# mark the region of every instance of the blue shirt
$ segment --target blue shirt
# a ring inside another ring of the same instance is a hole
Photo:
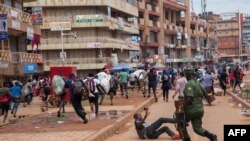
[[[21,95],[22,91],[20,86],[14,86],[10,88],[11,95],[17,97],[19,97]]]
[[[204,87],[208,87],[212,86],[213,82],[213,76],[208,74],[206,74],[202,77],[201,81],[202,79],[202,83]]]

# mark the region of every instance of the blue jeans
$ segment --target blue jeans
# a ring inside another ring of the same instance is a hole
[[[146,134],[149,139],[157,139],[161,134],[166,133],[171,137],[174,135],[174,132],[166,126],[162,127],[160,126],[164,123],[175,123],[177,122],[176,119],[168,118],[159,118],[159,119],[146,128]]]
[[[20,102],[20,98],[14,97],[12,97],[12,102],[14,103],[13,110],[12,110],[14,114],[15,115],[18,110],[18,107]]]

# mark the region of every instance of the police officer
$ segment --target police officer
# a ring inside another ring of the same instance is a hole
[[[204,98],[208,99],[208,96],[205,90],[204,89],[195,77],[195,73],[194,69],[186,69],[185,72],[186,77],[188,82],[187,83],[184,90],[184,106],[185,119],[187,123],[191,121],[194,132],[201,136],[206,137],[211,141],[217,141],[217,137],[216,135],[211,133],[202,127],[202,118],[204,114],[203,99]],[[191,140],[188,134],[187,130],[184,130],[183,135],[183,141],[191,141]]]

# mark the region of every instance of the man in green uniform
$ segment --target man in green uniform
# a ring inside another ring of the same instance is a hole
[[[217,137],[216,135],[211,133],[202,127],[202,119],[204,114],[203,99],[204,98],[208,99],[208,96],[205,90],[204,89],[195,77],[194,72],[196,72],[192,69],[186,69],[185,72],[186,77],[188,81],[185,87],[184,94],[184,104],[183,106],[185,115],[185,119],[187,123],[191,121],[194,132],[201,136],[206,137],[211,141],[217,141]],[[191,141],[191,140],[188,134],[187,130],[183,130],[183,141]]]

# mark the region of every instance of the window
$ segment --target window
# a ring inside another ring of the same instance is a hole
[[[12,7],[12,0],[4,0],[4,4],[9,6]]]
[[[226,23],[225,26],[225,28],[228,28],[229,26],[230,25]]]
[[[22,10],[22,3],[16,1],[15,4],[15,8]]]

